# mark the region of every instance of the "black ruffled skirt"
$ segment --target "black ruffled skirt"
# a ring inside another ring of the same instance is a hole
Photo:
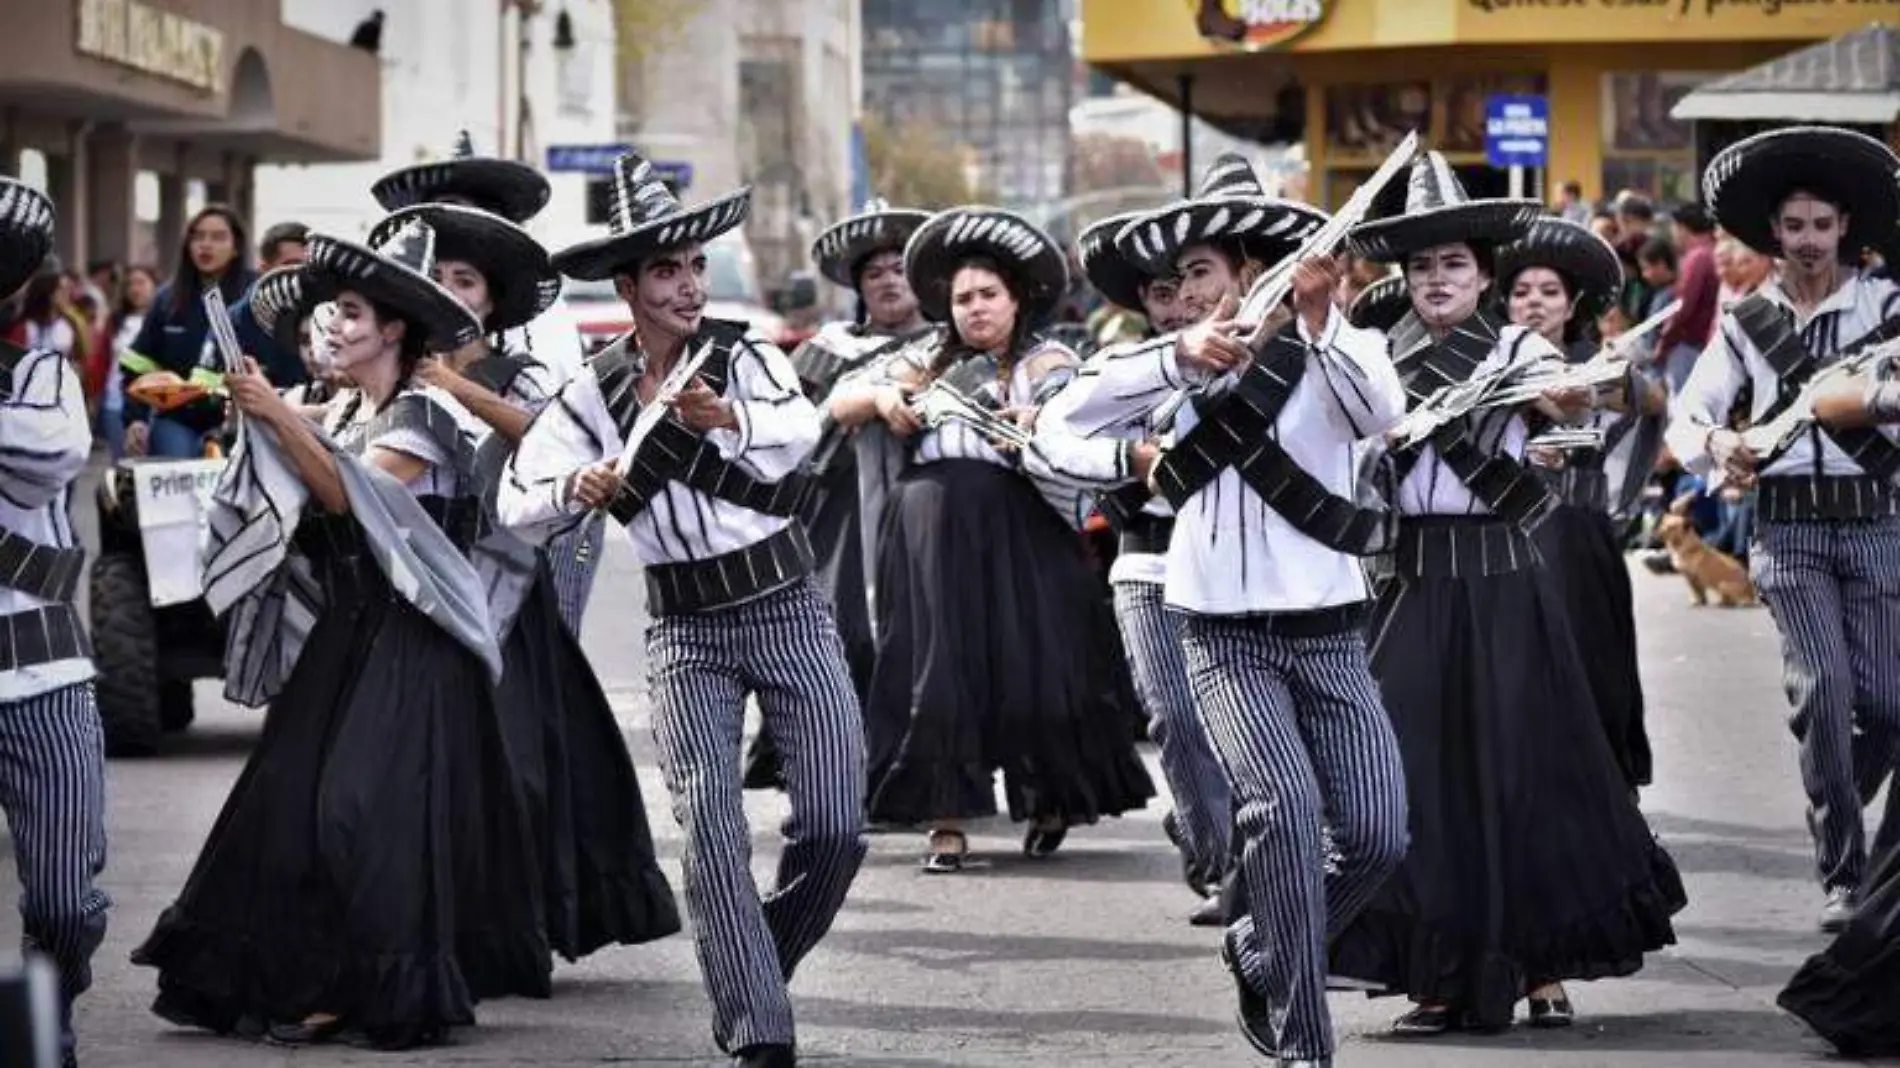
[[[1602,512],[1563,504],[1540,527],[1535,537],[1563,601],[1607,740],[1627,783],[1632,787],[1650,785],[1653,777],[1653,761],[1644,718],[1644,697],[1640,678],[1632,585],[1611,518]]]
[[[1900,1056],[1900,785],[1889,784],[1887,808],[1855,918],[1827,949],[1807,960],[1778,997],[1778,1005],[1803,1020],[1842,1053],[1854,1057]]]
[[[871,764],[871,819],[899,824],[995,815],[994,772],[1002,770],[1009,814],[1016,820],[1059,817],[1074,825],[1141,808],[1155,791],[1136,749],[1132,725],[1136,700],[1111,612],[1081,554],[1079,540],[1021,474],[982,461],[952,460],[916,465],[895,485],[881,520],[877,572],[878,647],[866,716]]]
[[[551,963],[542,917],[535,911],[527,832],[484,667],[476,657],[394,592],[368,555],[345,548],[319,562],[328,601],[180,895],[132,959],[160,970],[154,1013],[176,1023],[219,1031],[338,1013],[382,1045],[403,1046],[440,1037],[447,1027],[472,1023],[475,999],[507,995],[547,996]],[[299,542],[332,528],[348,519],[307,520]],[[349,543],[354,526],[332,540]]]
[[[1384,586],[1375,612],[1373,670],[1400,743],[1407,784],[1411,845],[1406,861],[1370,907],[1335,941],[1330,969],[1427,1002],[1448,1002],[1487,1026],[1506,1026],[1527,986],[1548,981],[1611,977],[1637,972],[1645,954],[1675,941],[1670,917],[1687,903],[1679,874],[1641,816],[1606,741],[1561,603],[1546,571],[1534,568],[1483,578],[1401,576]]]
[[[528,818],[533,869],[543,874],[538,890],[551,949],[574,961],[607,944],[636,945],[677,933],[682,928],[672,889],[657,862],[637,776],[610,706],[582,649],[561,619],[552,576],[543,563],[503,648],[504,672],[497,699],[504,736]]]

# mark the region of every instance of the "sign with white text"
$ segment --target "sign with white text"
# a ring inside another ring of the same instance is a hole
[[[158,607],[192,601],[203,594],[202,534],[205,528],[211,499],[227,461],[219,459],[144,462],[133,465],[136,506],[152,604]]]

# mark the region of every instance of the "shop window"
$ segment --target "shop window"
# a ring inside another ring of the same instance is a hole
[[[1602,76],[1602,187],[1605,200],[1629,189],[1665,205],[1692,201],[1700,195],[1693,126],[1670,118],[1669,113],[1680,99],[1712,76],[1705,72],[1613,72]]]
[[[1328,159],[1344,165],[1381,158],[1413,129],[1428,130],[1432,101],[1432,87],[1428,81],[1376,85],[1334,86],[1326,93]]]

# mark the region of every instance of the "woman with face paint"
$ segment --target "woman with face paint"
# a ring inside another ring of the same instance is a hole
[[[949,326],[933,344],[907,346],[869,383],[833,397],[831,415],[846,426],[879,420],[911,446],[905,471],[884,506],[876,570],[877,655],[865,717],[870,732],[870,818],[930,827],[923,870],[943,874],[962,870],[970,846],[961,825],[996,813],[993,774],[1002,769],[1011,818],[1030,822],[1022,850],[1033,858],[1054,854],[1071,826],[1141,807],[1154,791],[1133,745],[1133,692],[1117,651],[1114,626],[1080,551],[1076,533],[1093,504],[1086,487],[1107,488],[1141,475],[1134,445],[1110,440],[1013,452],[965,421],[922,426],[910,397],[937,380],[1023,426],[1079,363],[1073,352],[1035,337],[1035,322],[1050,313],[1067,288],[1066,258],[1048,236],[1011,212],[961,207],[934,217],[913,235],[906,249],[906,271],[928,316]]]
[[[1394,555],[1396,575],[1382,590],[1372,621],[1372,667],[1401,748],[1410,817],[1410,851],[1382,893],[1332,945],[1332,971],[1410,996],[1417,1006],[1394,1022],[1396,1034],[1418,1036],[1509,1027],[1516,1002],[1529,997],[1531,1026],[1567,1026],[1573,1013],[1561,981],[1627,975],[1640,968],[1644,954],[1674,941],[1669,917],[1685,904],[1680,877],[1644,822],[1604,731],[1563,599],[1532,538],[1559,499],[1525,461],[1526,443],[1538,427],[1582,409],[1587,397],[1552,390],[1530,406],[1481,410],[1388,457],[1401,521]],[[1387,335],[1410,404],[1504,361],[1562,361],[1562,355],[1537,329],[1498,322],[1487,302],[1495,249],[1524,237],[1542,211],[1534,201],[1468,200],[1443,158],[1432,152],[1414,162],[1403,215],[1362,223],[1350,237],[1358,255],[1404,265],[1413,308]],[[1558,310],[1542,306],[1537,323],[1554,327]]]
[[[478,532],[472,449],[444,394],[416,383],[414,370],[429,348],[454,350],[480,336],[478,321],[432,278],[434,234],[414,221],[371,249],[314,234],[296,285],[259,294],[258,312],[334,299],[328,333],[337,369],[355,384],[326,406],[321,430],[277,394],[254,364],[226,378],[246,426],[218,493],[206,566],[207,601],[231,612],[227,691],[247,703],[271,702],[266,727],[179,897],[132,959],[159,970],[156,1013],[174,1023],[301,1046],[357,1032],[372,1045],[399,1048],[441,1040],[448,1028],[472,1024],[474,999],[511,994],[547,996],[550,953],[529,864],[528,837],[492,695],[501,660],[480,595],[484,587],[464,556]]]
[[[1644,704],[1638,664],[1633,592],[1613,516],[1626,514],[1642,491],[1660,445],[1667,394],[1665,385],[1642,374],[1633,363],[1623,384],[1602,409],[1590,412],[1587,425],[1603,434],[1601,446],[1533,458],[1548,462],[1547,476],[1561,502],[1537,530],[1536,542],[1561,590],[1606,735],[1631,791],[1651,783],[1653,761],[1644,722]],[[1597,354],[1592,321],[1621,289],[1621,262],[1611,247],[1583,227],[1557,219],[1539,219],[1524,238],[1498,252],[1500,291],[1510,321],[1535,331],[1575,363]]]

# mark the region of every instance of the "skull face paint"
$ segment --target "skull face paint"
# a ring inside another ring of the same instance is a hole
[[[1435,332],[1448,331],[1472,315],[1490,281],[1488,273],[1471,246],[1462,242],[1418,251],[1408,255],[1406,261],[1406,278],[1414,310],[1424,325]]]

